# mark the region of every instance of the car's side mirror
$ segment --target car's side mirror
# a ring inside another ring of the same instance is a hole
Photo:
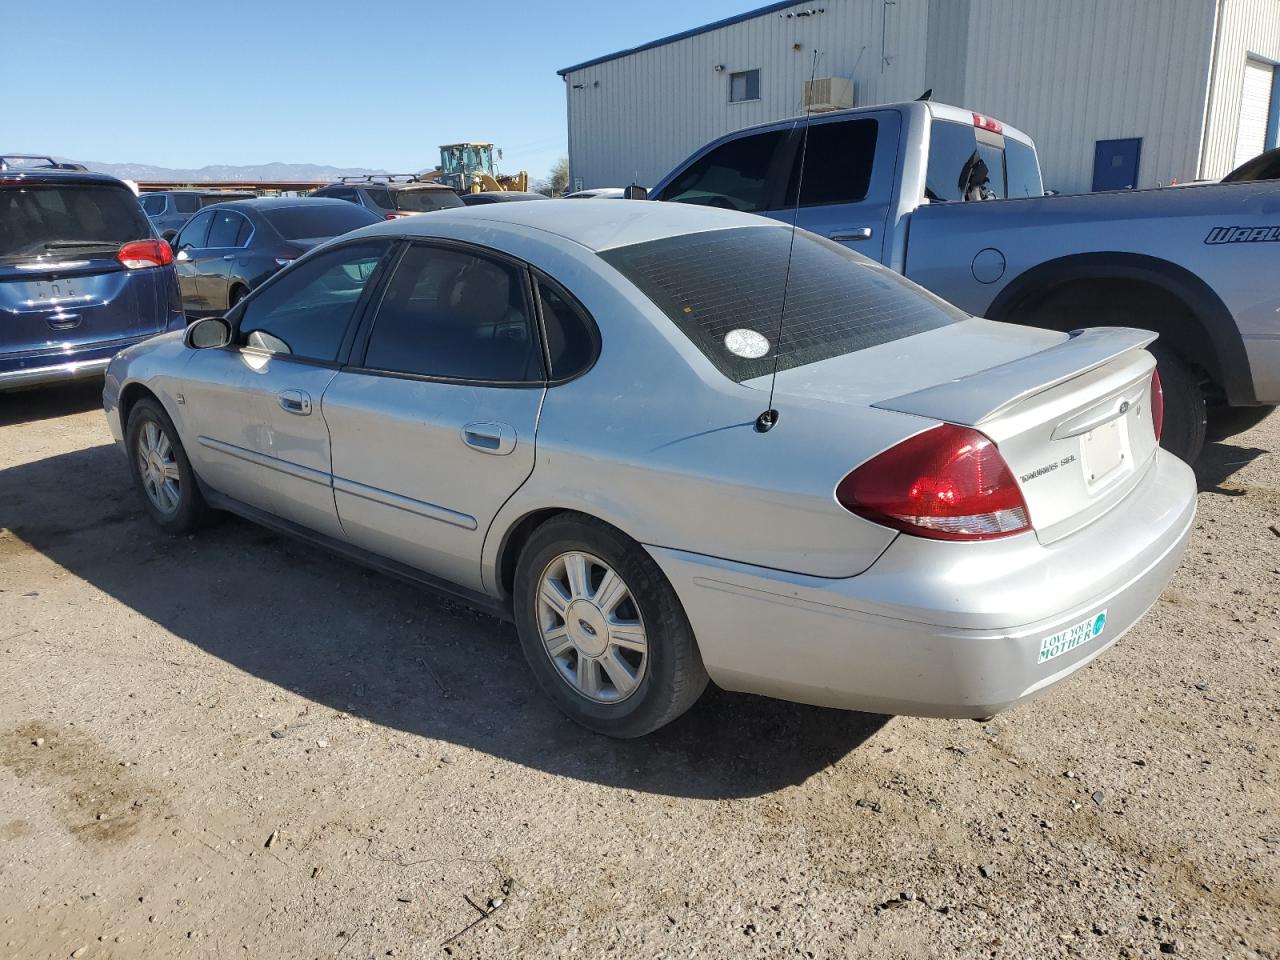
[[[624,191],[624,198],[630,200],[648,200],[648,194],[647,188],[634,184],[626,187]]]
[[[175,260],[185,262],[191,259],[188,248],[184,247],[176,251]]]
[[[208,317],[196,321],[187,328],[183,339],[187,347],[194,349],[202,349],[224,347],[231,343],[232,335],[232,325],[223,317]]]

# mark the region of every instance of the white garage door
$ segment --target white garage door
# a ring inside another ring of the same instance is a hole
[[[1273,89],[1274,69],[1272,65],[1249,59],[1245,65],[1240,115],[1233,167],[1237,167],[1266,150],[1265,139]]]

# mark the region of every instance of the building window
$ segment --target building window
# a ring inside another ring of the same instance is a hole
[[[730,102],[739,102],[760,100],[760,69],[748,70],[730,74]]]

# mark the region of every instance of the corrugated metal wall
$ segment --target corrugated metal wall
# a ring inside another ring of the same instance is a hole
[[[817,76],[853,77],[859,104],[917,97],[924,89],[928,9],[930,0],[827,0],[820,4],[809,2],[568,74],[566,78],[571,175],[589,186],[621,186],[636,181],[650,186],[696,148],[718,136],[746,126],[803,113],[803,82],[810,77],[814,47],[824,52],[817,66]],[[729,75],[735,71],[761,69],[761,97],[757,102],[729,103]],[[787,17],[788,12],[823,9],[822,13],[805,17]],[[882,27],[887,62],[882,63]]]
[[[1222,11],[1209,99],[1209,108],[1200,174],[1207,179],[1220,178],[1232,169],[1236,144],[1245,61],[1251,55],[1272,63],[1280,61],[1280,0],[1222,0]]]
[[[965,106],[993,115],[1029,133],[1037,141],[1046,187],[1069,193],[1091,189],[1095,141],[1142,137],[1138,187],[1195,179],[1213,32],[1214,0],[973,0],[968,36]]]
[[[932,85],[937,99],[988,113],[1028,132],[1038,142],[1046,186],[1071,193],[1091,189],[1096,140],[1142,138],[1139,187],[1225,174],[1234,149],[1245,53],[1280,61],[1280,0],[1224,0],[1213,70],[1218,0],[895,0],[826,0],[824,4],[804,3],[576,71],[566,77],[572,174],[589,186],[652,184],[697,147],[724,133],[764,121],[801,114],[803,82],[809,75],[815,46],[823,52],[817,75],[854,77],[858,105],[912,99]],[[761,100],[737,105],[727,102],[731,72],[761,68]],[[808,17],[789,17],[787,13],[823,10]]]

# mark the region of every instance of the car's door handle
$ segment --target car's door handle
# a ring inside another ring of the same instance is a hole
[[[230,261],[235,259],[235,254],[229,254],[222,257],[223,260]]]
[[[831,234],[830,239],[834,241],[858,241],[871,239],[873,232],[872,227],[860,227],[855,228],[840,230]]]
[[[292,414],[306,416],[312,412],[312,402],[308,393],[298,389],[287,389],[278,394],[278,400],[282,409]]]
[[[462,439],[465,444],[478,451],[494,455],[508,455],[516,446],[516,432],[509,424],[487,421],[467,423],[462,430]]]

